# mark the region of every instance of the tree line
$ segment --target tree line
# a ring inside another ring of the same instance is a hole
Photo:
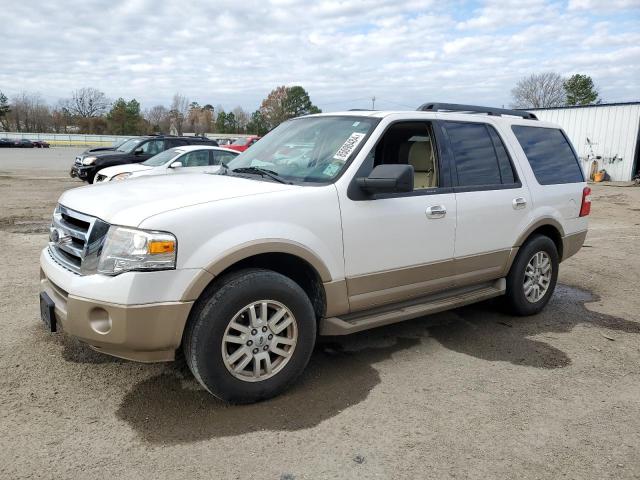
[[[556,72],[545,72],[530,75],[519,80],[512,91],[512,108],[539,108],[596,104],[601,102],[598,90],[590,76],[582,74],[574,74],[566,79]]]
[[[41,94],[22,92],[9,99],[0,91],[0,130],[22,132],[104,134],[121,135],[141,135],[153,133],[171,133],[181,135],[186,132],[202,135],[208,133],[243,134],[247,133],[263,135],[284,121],[302,115],[322,112],[311,102],[308,92],[301,86],[279,86],[270,92],[255,112],[249,113],[239,106],[227,111],[221,104],[215,107],[208,103],[202,105],[179,93],[174,94],[170,105],[156,105],[143,111],[135,97],[129,100],[122,98],[112,101],[100,90],[89,87],[74,90],[69,98],[61,99],[53,106],[46,103]]]

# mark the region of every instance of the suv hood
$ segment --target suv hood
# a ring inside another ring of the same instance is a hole
[[[95,148],[90,148],[81,153],[84,156],[88,156],[95,153],[99,152],[108,151],[115,151],[115,147],[93,147]]]
[[[99,160],[103,158],[109,158],[111,157],[116,158],[121,157],[129,155],[129,153],[124,152],[117,150],[103,150],[105,151],[101,151],[93,152],[86,156],[95,156]]]
[[[144,176],[120,182],[109,182],[81,187],[66,191],[59,199],[59,203],[66,207],[101,219],[112,224],[131,226],[137,226],[147,218],[167,211],[204,203],[252,195],[258,195],[295,189],[304,187],[238,177],[206,174],[168,176]]]

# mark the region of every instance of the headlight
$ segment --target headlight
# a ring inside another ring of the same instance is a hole
[[[82,164],[86,166],[91,165],[97,160],[97,157],[93,156],[89,156],[82,159]]]
[[[124,180],[131,176],[132,173],[130,172],[123,172],[112,177],[111,180],[112,181],[117,181]]]
[[[164,232],[147,231],[124,227],[110,226],[98,264],[98,273],[109,275],[116,275],[124,272],[136,270],[158,270],[175,269],[177,244],[176,238],[172,234]]]

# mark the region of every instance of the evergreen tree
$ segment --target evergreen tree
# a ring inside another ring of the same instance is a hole
[[[587,75],[575,74],[564,82],[564,87],[566,94],[566,105],[589,105],[594,103],[598,103],[598,97],[599,95],[591,77]]]

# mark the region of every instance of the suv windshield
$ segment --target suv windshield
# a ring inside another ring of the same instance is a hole
[[[249,138],[239,138],[232,143],[232,145],[237,146],[243,146],[247,144],[249,140]]]
[[[151,167],[155,167],[163,165],[167,163],[171,160],[178,155],[182,153],[182,151],[175,148],[173,148],[164,151],[154,156],[143,162],[142,161],[142,165]]]
[[[379,119],[350,116],[327,116],[325,117],[304,117],[288,121],[280,125],[249,149],[228,163],[227,173],[239,168],[256,167],[266,169],[287,180],[299,182],[328,183],[340,174],[348,160],[373,130]]]
[[[132,151],[138,144],[140,141],[140,139],[131,139],[126,141],[117,147],[116,150],[119,151],[128,153]]]

